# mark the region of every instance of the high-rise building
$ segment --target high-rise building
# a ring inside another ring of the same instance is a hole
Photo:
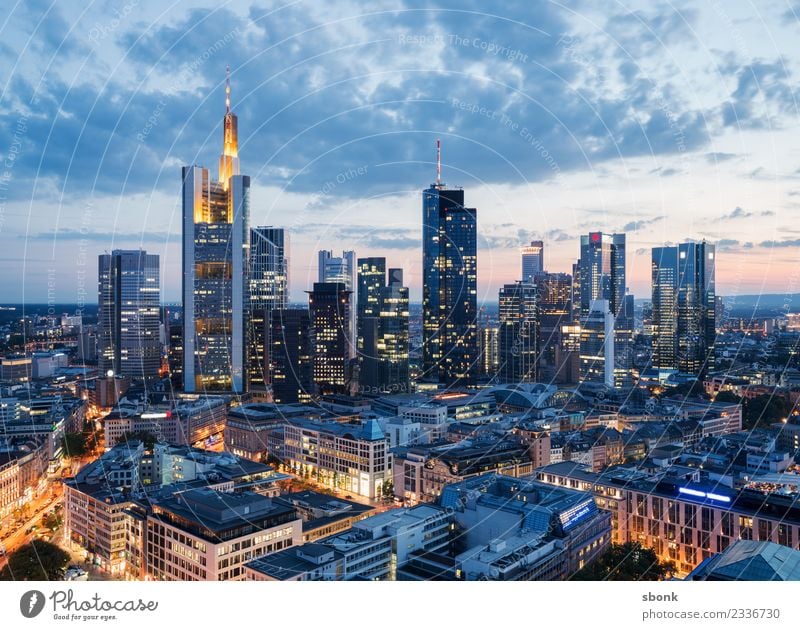
[[[625,235],[594,232],[581,236],[581,256],[579,261],[580,311],[581,340],[580,345],[580,376],[582,381],[600,383],[612,388],[622,384],[618,379],[627,374],[626,361],[630,358],[625,354],[615,354],[614,333],[616,320],[622,308],[626,289],[625,258]]]
[[[478,370],[477,297],[477,209],[464,207],[464,189],[447,189],[437,175],[437,182],[423,192],[423,379],[448,385],[472,383]]]
[[[386,283],[386,266],[384,258],[365,258],[358,261],[358,312],[359,374],[360,386],[364,392],[406,392],[409,387],[409,297],[408,288],[403,286],[403,269],[389,269],[389,281]]]
[[[500,322],[498,336],[499,362],[498,380],[505,383],[536,382],[536,373],[538,329],[536,311],[536,286],[525,281],[504,285],[499,292],[499,316]]]
[[[363,367],[364,359],[374,357],[375,350],[373,345],[378,342],[376,330],[369,330],[377,327],[377,321],[381,308],[381,292],[386,283],[386,259],[381,257],[358,258],[357,271],[357,291],[356,304],[357,326],[357,345],[359,362]],[[369,339],[370,345],[365,346],[365,334]]]
[[[332,282],[330,283],[314,283],[312,291],[307,292],[309,296],[309,310],[313,333],[312,352],[312,378],[318,394],[339,393],[346,393],[349,379],[348,330],[350,319],[350,303],[351,291],[347,290],[344,283]]]
[[[537,317],[539,330],[537,378],[540,382],[561,383],[568,382],[567,358],[562,338],[562,327],[572,323],[572,276],[564,273],[542,273],[536,278],[537,296]]]
[[[356,257],[354,251],[343,251],[341,257],[334,257],[332,251],[322,250],[318,252],[318,283],[341,283],[345,285],[346,290],[351,292],[351,304],[355,305],[357,301],[356,268]],[[350,314],[346,333],[348,357],[355,358],[357,350],[357,336],[356,309],[352,308]]]
[[[493,325],[485,324],[480,329],[479,335],[480,343],[480,373],[485,376],[492,376],[496,375],[499,368],[499,352],[498,341],[499,327]]]
[[[144,250],[115,250],[110,254],[100,254],[98,261],[98,327],[100,343],[99,368],[102,374],[111,370],[116,375],[137,379],[153,379],[158,377],[161,364],[160,319],[160,284],[159,255],[147,254]]]
[[[530,283],[535,282],[536,276],[544,271],[544,243],[541,241],[531,241],[530,245],[521,248],[522,281]]]
[[[271,227],[255,227],[250,229],[249,274],[248,278],[249,294],[249,315],[248,368],[249,390],[256,392],[268,389],[270,379],[269,374],[269,359],[271,316],[273,310],[286,308],[288,301],[288,275],[287,240],[284,229]]]
[[[247,383],[246,372],[247,319],[249,311],[247,278],[248,270],[249,231],[248,227],[250,178],[239,174],[237,117],[230,109],[230,84],[227,80],[223,151],[220,157],[219,181],[210,179],[208,168],[188,165],[182,169],[183,189],[183,283],[182,294],[184,314],[184,387],[187,392],[216,391],[244,392]]]
[[[662,370],[676,370],[682,373],[701,376],[713,365],[716,328],[715,259],[715,246],[704,241],[700,243],[689,242],[680,244],[676,247],[652,248],[653,367]]]
[[[306,403],[311,400],[314,389],[312,377],[312,351],[313,333],[308,309],[300,308],[289,308],[271,310],[270,344],[271,348],[269,353],[270,365],[270,378],[274,403]]]

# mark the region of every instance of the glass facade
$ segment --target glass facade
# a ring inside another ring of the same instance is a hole
[[[477,236],[476,209],[464,207],[464,191],[460,189],[448,190],[437,184],[423,192],[423,379],[448,385],[473,383],[478,369],[477,300]]]

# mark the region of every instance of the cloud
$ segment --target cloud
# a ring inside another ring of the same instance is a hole
[[[772,62],[757,61],[737,68],[735,72],[737,84],[728,101],[721,106],[722,125],[744,129],[773,129],[781,127],[781,115],[792,112],[797,105],[790,72],[783,60],[779,59]]]
[[[65,81],[53,69],[41,84],[13,74],[14,106],[0,113],[0,136],[12,134],[19,110],[29,113],[24,153],[17,167],[15,195],[29,197],[36,180],[49,181],[59,197],[95,191],[111,195],[177,190],[180,164],[214,164],[220,148],[224,67],[232,67],[233,104],[239,120],[241,166],[261,184],[311,194],[350,170],[368,167],[368,174],[331,190],[329,194],[344,197],[426,185],[433,178],[435,138],[442,138],[445,181],[455,184],[526,184],[626,157],[677,154],[704,146],[709,141],[703,111],[683,103],[671,87],[637,80],[625,97],[576,91],[569,81],[586,69],[557,39],[572,29],[570,12],[545,4],[533,14],[525,3],[508,5],[502,17],[485,14],[478,3],[443,5],[434,10],[410,0],[395,12],[365,14],[353,20],[334,8],[311,12],[301,3],[270,11],[251,6],[247,16],[224,7],[190,10],[167,22],[125,21],[113,36],[127,56],[129,71],[146,78],[140,85],[121,74],[109,74],[101,83],[89,76]],[[671,38],[687,15],[674,13],[668,15],[627,16],[618,23],[635,39],[635,29],[652,29],[658,36]],[[431,37],[432,43],[409,42],[410,35]],[[55,51],[57,36],[44,43]]]
[[[717,249],[721,251],[730,251],[734,249],[740,245],[740,241],[735,239],[719,239],[715,244]]]
[[[772,240],[762,241],[759,245],[760,247],[769,248],[787,248],[800,247],[800,239],[786,239],[784,240]]]
[[[122,230],[117,232],[101,231],[92,231],[80,229],[62,228],[55,231],[38,232],[26,235],[19,235],[18,238],[40,241],[88,241],[101,243],[106,242],[163,242],[169,239],[180,239],[180,236],[164,231],[140,231],[129,233]]]
[[[662,221],[666,219],[666,216],[658,216],[650,218],[640,219],[626,223],[619,231],[624,232],[633,232]]]
[[[746,211],[740,207],[737,206],[734,210],[727,214],[721,216],[718,220],[731,220],[743,218],[758,217],[764,217],[775,216],[775,212],[771,210],[757,211]]]
[[[708,163],[714,164],[731,160],[739,156],[735,153],[717,152],[711,152],[705,154],[705,158]]]

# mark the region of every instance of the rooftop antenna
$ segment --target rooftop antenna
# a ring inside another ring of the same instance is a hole
[[[437,189],[441,187],[441,152],[440,139],[437,138],[437,177],[436,181],[437,185]]]
[[[226,114],[230,113],[230,68],[228,64],[226,67]]]

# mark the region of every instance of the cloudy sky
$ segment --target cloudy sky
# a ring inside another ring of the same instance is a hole
[[[253,177],[251,224],[285,226],[291,234],[291,298],[300,300],[315,275],[316,249],[355,249],[359,256],[384,255],[390,265],[404,267],[415,300],[420,296],[421,191],[435,179],[435,143],[441,137],[443,181],[466,189],[467,204],[478,208],[480,296],[495,302],[497,286],[519,276],[518,246],[536,237],[546,241],[546,264],[551,271],[568,271],[578,252],[578,236],[591,230],[624,231],[628,234],[628,284],[638,298],[649,295],[649,248],[692,238],[718,243],[717,290],[723,294],[800,291],[800,135],[796,86],[800,75],[800,3],[783,1],[635,2],[506,1],[489,13],[480,1],[201,2],[161,0],[75,1],[21,0],[0,18],[0,262],[0,302],[96,301],[96,254],[115,248],[143,247],[162,256],[163,298],[176,301],[180,291],[180,166],[197,162],[215,170],[221,145],[225,66],[231,65],[233,107],[239,117],[241,169]]]

